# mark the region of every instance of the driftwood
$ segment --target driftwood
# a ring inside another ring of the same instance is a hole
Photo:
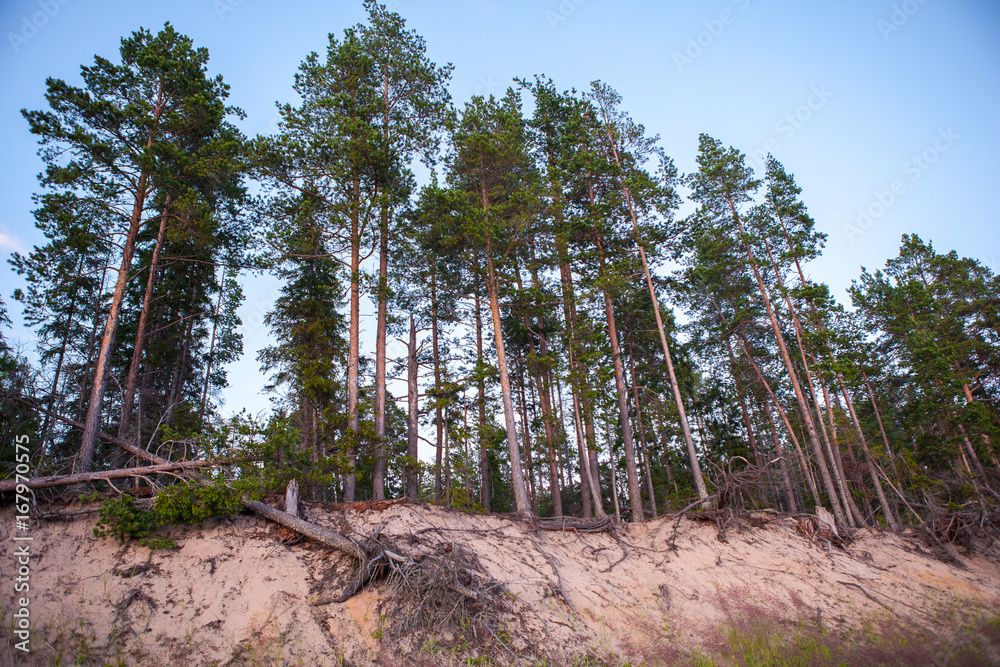
[[[142,449],[126,441],[102,432],[98,432],[97,437],[105,441],[115,445],[126,451],[155,464],[165,464],[170,462],[167,459]],[[58,414],[34,403],[21,398],[16,398],[21,402],[27,405],[33,409],[65,423],[78,429],[83,430],[85,425],[79,422]]]
[[[69,485],[97,481],[135,477],[152,474],[165,473],[219,465],[218,463],[208,460],[193,460],[187,461],[169,462],[157,465],[93,472],[28,478],[22,482],[15,479],[8,479],[0,481],[0,492],[15,491],[20,483],[30,488],[35,489]]]

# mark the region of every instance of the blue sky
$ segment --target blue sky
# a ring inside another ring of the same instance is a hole
[[[753,156],[772,152],[795,176],[819,229],[829,235],[825,255],[809,267],[813,278],[829,283],[840,300],[862,266],[877,268],[896,255],[902,233],[916,233],[940,250],[975,257],[1000,272],[1000,234],[994,197],[1000,185],[1000,3],[993,0],[814,0],[810,1],[714,0],[705,2],[578,0],[451,1],[398,0],[388,3],[426,38],[431,59],[456,65],[450,91],[458,104],[475,94],[503,93],[514,77],[551,76],[558,87],[584,89],[597,78],[618,89],[630,114],[655,134],[683,172],[693,169],[699,133],[705,132]],[[41,165],[19,109],[44,109],[44,81],[49,75],[77,83],[79,68],[98,54],[115,60],[121,37],[142,26],[155,31],[167,21],[211,52],[210,69],[231,84],[231,101],[248,113],[241,127],[249,135],[271,132],[276,120],[274,101],[293,102],[292,77],[306,53],[324,50],[329,35],[365,19],[359,2],[265,2],[261,0],[95,1],[77,0],[3,0],[0,4],[0,132],[4,147],[0,163],[0,250],[4,257],[43,241],[33,226],[31,197]],[[227,411],[246,406],[256,413],[269,405],[254,357],[268,339],[260,318],[268,309],[277,283],[267,278],[249,282],[244,310],[245,359],[231,367]],[[9,295],[20,283],[7,264],[0,266],[0,290],[15,322],[10,336],[30,348],[34,343]]]

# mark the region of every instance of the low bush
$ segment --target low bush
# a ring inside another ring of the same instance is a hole
[[[241,508],[240,494],[220,480],[212,484],[200,485],[183,483],[170,486],[158,494],[151,508],[141,507],[132,496],[123,495],[106,500],[100,508],[98,521],[94,528],[94,536],[100,538],[115,537],[123,544],[132,539],[137,540],[144,546],[157,549],[171,549],[177,546],[171,537],[151,536],[154,531],[162,526],[192,524],[201,525],[206,519],[218,516],[230,516],[239,512]]]

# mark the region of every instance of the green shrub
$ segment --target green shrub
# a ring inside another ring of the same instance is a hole
[[[96,537],[103,538],[111,536],[116,538],[123,544],[130,539],[141,539],[147,537],[157,526],[156,517],[153,512],[136,506],[134,498],[130,496],[121,496],[104,501],[99,511],[99,519],[93,530]]]
[[[177,546],[172,538],[160,536],[150,537],[151,533],[161,526],[184,524],[202,524],[206,519],[216,516],[229,516],[237,513],[241,510],[240,493],[220,481],[210,485],[177,484],[163,490],[157,495],[152,509],[145,509],[136,505],[134,497],[121,496],[105,500],[99,511],[99,519],[94,528],[94,535],[100,538],[115,537],[123,544],[132,539],[138,540],[144,546],[156,549],[173,549]]]
[[[184,524],[194,524],[201,525],[206,519],[216,516],[228,516],[238,513],[241,507],[240,495],[237,491],[228,487],[222,481],[211,485],[203,486],[188,484],[177,484],[162,491],[157,495],[154,508],[157,520],[160,525]]]
[[[177,548],[177,544],[171,537],[167,536],[159,537],[147,537],[139,540],[140,545],[152,549],[171,550]]]

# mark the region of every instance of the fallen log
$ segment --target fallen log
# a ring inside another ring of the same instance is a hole
[[[525,520],[534,530],[557,531],[561,532],[572,531],[580,533],[591,533],[610,532],[615,529],[611,517],[605,517],[601,519],[579,519],[572,517],[529,517]]]
[[[244,507],[270,520],[355,558],[363,563],[369,559],[368,551],[357,542],[335,531],[301,519],[257,501],[242,500]]]
[[[96,481],[134,477],[152,474],[171,472],[220,465],[218,462],[205,460],[169,462],[163,464],[133,468],[117,469],[113,470],[29,478],[0,480],[0,492],[15,491],[20,483],[32,489],[60,486]]]
[[[151,462],[155,464],[165,464],[170,462],[167,459],[142,449],[126,441],[102,432],[98,432],[97,437],[109,443],[114,444],[122,449]],[[83,430],[85,425],[79,422],[58,414],[32,402],[21,398],[16,399],[33,409],[78,429]]]

